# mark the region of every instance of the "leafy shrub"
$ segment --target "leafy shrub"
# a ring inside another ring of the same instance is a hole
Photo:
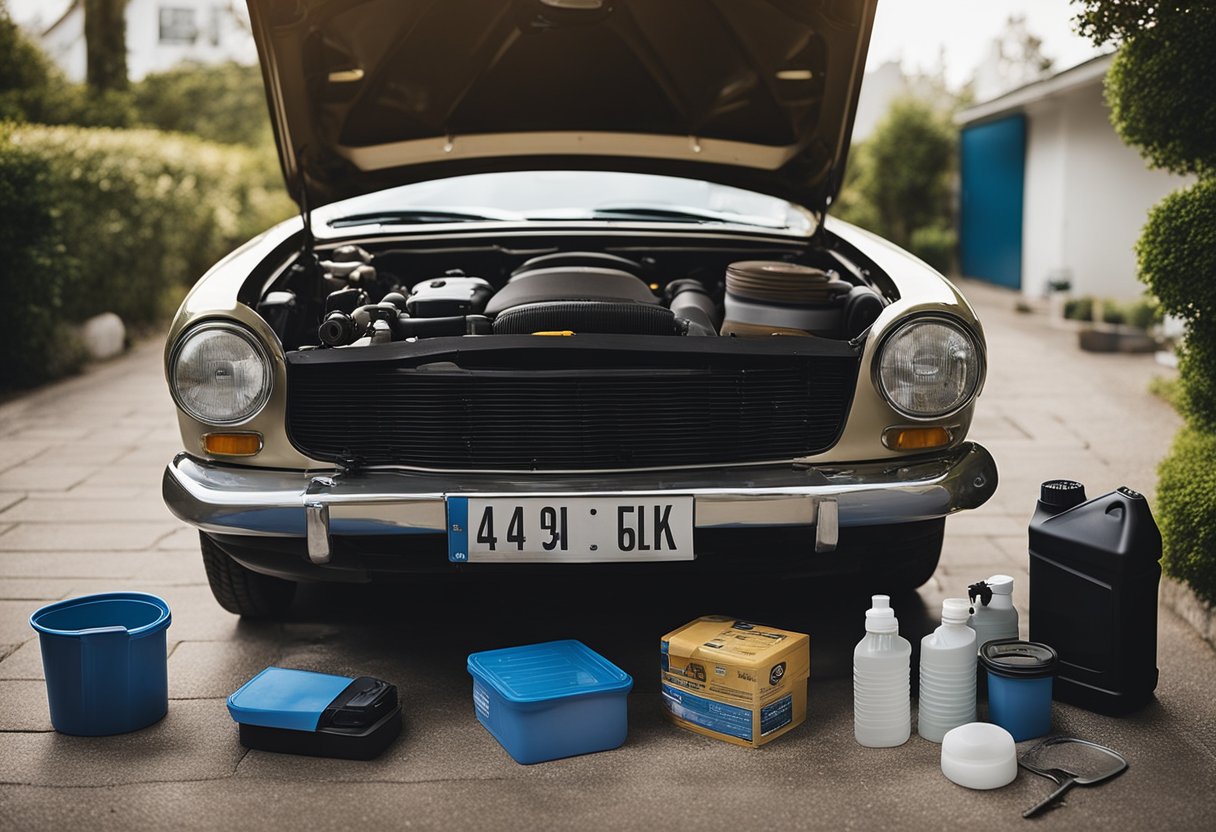
[[[1160,304],[1154,299],[1149,298],[1136,301],[1126,306],[1125,310],[1126,323],[1132,327],[1146,331],[1162,321],[1163,317]]]
[[[852,149],[840,207],[833,206],[833,215],[862,226],[904,247],[910,247],[913,233],[920,229],[933,229],[951,225],[951,182],[954,166],[956,133],[948,118],[928,104],[913,98],[896,100],[867,141]]]
[[[1216,434],[1185,426],[1175,438],[1171,453],[1160,463],[1156,517],[1164,536],[1164,567],[1168,573],[1185,581],[1208,603],[1216,603],[1216,560],[1211,553],[1216,552],[1216,508]]]
[[[1155,27],[1135,33],[1117,53],[1107,78],[1107,98],[1112,110],[1112,123],[1125,142],[1137,147],[1152,165],[1179,173],[1216,174],[1216,85],[1211,82],[1216,76],[1216,6],[1195,4],[1189,11],[1159,14]]]
[[[942,273],[950,273],[953,269],[955,251],[957,246],[957,236],[953,228],[942,224],[913,230],[908,247],[911,252]]]
[[[1088,296],[1080,296],[1080,297],[1066,299],[1063,310],[1063,314],[1066,319],[1082,321],[1093,321],[1094,302],[1094,297]]]
[[[82,85],[71,84],[45,54],[10,18],[4,3],[0,0],[0,121],[58,124],[72,123],[93,126],[124,126],[133,122],[134,112],[129,95],[113,92],[101,94],[88,92]]]
[[[1118,302],[1110,299],[1102,301],[1101,312],[1101,319],[1104,323],[1111,324],[1122,324],[1126,322],[1126,316],[1123,306]]]
[[[148,323],[165,314],[167,296],[177,298],[209,266],[237,244],[293,212],[280,188],[278,171],[260,155],[245,149],[208,143],[192,137],[149,131],[22,126],[0,129],[0,200],[4,221],[0,296],[5,298],[10,323],[4,341],[5,386],[28,385],[50,378],[62,369],[43,352],[51,325],[63,326],[105,311],[114,311],[130,324]]]
[[[1183,319],[1186,324],[1186,341],[1179,364],[1184,387],[1183,411],[1200,426],[1216,431],[1216,282],[1209,279],[1212,263],[1216,262],[1216,179],[1203,179],[1194,185],[1170,194],[1152,209],[1137,246],[1141,277],[1159,299],[1164,310]]]
[[[1171,193],[1150,210],[1148,221],[1136,246],[1141,279],[1148,285],[1166,311],[1194,324],[1205,319],[1210,327],[1216,324],[1216,282],[1208,278],[1216,258],[1216,179],[1205,179],[1189,187]]]
[[[185,64],[168,71],[149,75],[132,87],[136,117],[141,124],[164,130],[192,134],[215,142],[270,147],[273,142],[262,75],[259,68],[230,62],[211,66]]]

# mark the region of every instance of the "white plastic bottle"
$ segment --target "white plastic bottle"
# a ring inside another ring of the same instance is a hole
[[[878,748],[898,746],[908,741],[911,730],[910,683],[911,643],[898,635],[898,622],[890,605],[889,595],[874,595],[872,599],[872,608],[866,612],[866,635],[857,645],[854,652],[854,712],[856,741],[863,746]]]
[[[976,667],[977,663],[976,634],[967,624],[971,606],[966,598],[950,598],[943,601],[941,626],[922,639],[920,658],[920,684],[918,706],[918,733],[925,739],[939,743],[948,731],[961,725],[976,721]]]
[[[995,575],[968,588],[973,611],[968,625],[976,632],[976,644],[977,652],[987,641],[1019,637],[1018,614],[1012,603],[1013,578],[1007,575]]]

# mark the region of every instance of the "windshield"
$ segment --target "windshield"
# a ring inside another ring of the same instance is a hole
[[[703,181],[656,175],[597,171],[512,171],[462,176],[397,187],[332,204],[314,212],[316,218],[332,225],[345,224],[342,218],[355,218],[369,222],[398,223],[487,220],[622,220],[683,223],[737,223],[807,234],[814,230],[813,218],[807,211],[779,198]]]

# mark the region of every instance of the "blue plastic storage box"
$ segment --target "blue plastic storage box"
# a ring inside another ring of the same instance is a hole
[[[400,733],[402,725],[401,710],[395,686],[374,677],[353,678],[300,670],[269,667],[244,684],[227,699],[230,716],[239,726],[240,743],[248,748],[283,753],[365,760],[372,759],[384,751]]]
[[[627,732],[627,696],[634,683],[629,675],[577,640],[564,640],[470,654],[466,665],[473,678],[473,698],[477,718],[519,764],[529,764],[612,749],[624,744]]]

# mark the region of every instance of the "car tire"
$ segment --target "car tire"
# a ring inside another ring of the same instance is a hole
[[[227,611],[247,618],[276,619],[283,617],[289,609],[295,593],[297,583],[255,572],[236,562],[204,533],[200,532],[200,541],[204,565],[210,587],[217,602]]]
[[[945,517],[931,520],[885,526],[866,527],[857,531],[862,539],[850,540],[862,553],[862,580],[867,587],[892,595],[917,589],[933,576],[939,563],[944,537]]]

